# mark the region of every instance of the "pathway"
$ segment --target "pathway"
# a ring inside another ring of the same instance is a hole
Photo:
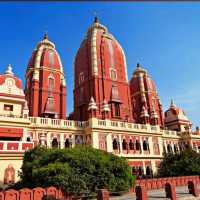
[[[184,187],[176,187],[177,200],[192,200],[196,199],[200,200],[200,197],[196,198],[193,195],[189,194],[188,195],[188,190],[187,186],[182,186]],[[168,200],[170,199],[165,197],[165,193],[164,189],[159,189],[161,190],[152,190],[148,192],[148,200]],[[110,200],[136,200],[136,197],[134,193],[130,193],[132,194],[126,194],[122,196],[112,197],[110,197]]]

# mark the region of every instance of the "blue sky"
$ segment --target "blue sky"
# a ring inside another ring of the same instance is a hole
[[[121,44],[125,52],[127,60],[129,79],[138,61],[148,70],[148,71],[156,83],[157,87],[164,109],[167,109],[172,97],[177,105],[182,107],[195,126],[200,124],[199,116],[200,108],[200,49],[200,3],[161,3],[115,2],[94,2],[88,3],[74,2],[22,3],[5,2],[0,4],[0,73],[4,72],[7,64],[11,63],[15,74],[21,77],[24,83],[24,77],[27,64],[32,52],[36,45],[42,38],[45,31],[48,31],[49,39],[55,43],[57,49],[60,54],[64,67],[67,83],[67,113],[71,112],[73,108],[73,63],[76,52],[85,34],[87,29],[93,21],[94,12],[98,13],[101,23],[105,25]]]

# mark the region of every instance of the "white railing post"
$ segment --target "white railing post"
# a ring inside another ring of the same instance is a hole
[[[19,142],[18,149],[20,151],[22,151],[22,142]]]
[[[7,144],[6,140],[3,144],[3,150],[6,151],[7,149]]]

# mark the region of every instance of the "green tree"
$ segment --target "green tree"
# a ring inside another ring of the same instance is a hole
[[[89,147],[78,147],[67,149],[47,149],[43,147],[38,147],[26,152],[24,156],[21,175],[21,181],[17,186],[23,187],[27,187],[31,188],[36,187],[43,187],[54,186],[60,188],[67,193],[74,194],[87,193],[91,193],[96,192],[100,188],[106,188],[111,191],[117,192],[118,191],[126,191],[133,186],[135,180],[131,173],[131,169],[128,165],[127,160],[106,152]]]
[[[161,177],[183,176],[192,175],[200,175],[200,154],[194,151],[190,148],[187,149],[179,153],[174,154],[170,153],[169,154],[165,154],[163,159],[158,170],[158,176]]]

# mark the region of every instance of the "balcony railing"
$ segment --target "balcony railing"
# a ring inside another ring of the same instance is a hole
[[[25,120],[28,120],[31,126],[61,128],[61,129],[65,128],[78,129],[83,129],[90,126],[104,128],[120,130],[136,131],[150,133],[158,133],[166,135],[175,136],[180,136],[180,132],[167,130],[160,129],[160,127],[147,124],[140,124],[125,122],[106,120],[100,120],[95,118],[88,121],[78,121],[59,119],[46,118],[38,117],[30,117]],[[15,120],[23,120],[22,116],[6,115],[0,115],[0,120],[1,118],[4,120],[7,118],[15,118]],[[91,120],[92,120],[92,124],[91,121]]]
[[[8,117],[11,118],[22,118],[22,115],[18,115],[10,114],[0,114],[0,118]]]
[[[84,127],[88,126],[88,122],[82,121],[84,122],[78,121],[69,120],[57,119],[46,118],[36,117],[29,117],[29,121],[30,120],[32,125],[43,126],[48,127],[49,125],[49,127],[66,128],[86,128]]]
[[[32,149],[34,147],[34,143],[32,142],[15,141],[1,141],[0,139],[0,152],[11,152],[15,151],[19,152],[19,151],[23,152],[29,149]]]
[[[126,122],[114,121],[106,120],[102,120],[94,119],[92,120],[97,120],[97,123],[93,123],[92,121],[93,126],[97,126],[96,125],[101,127],[104,128],[116,129],[118,130],[125,129],[130,131],[130,130],[134,131],[151,132],[160,132],[160,127],[158,126],[154,126],[143,124],[138,124]]]
[[[181,132],[174,131],[170,130],[160,129],[160,127],[159,126],[155,126],[147,124],[140,124],[125,122],[115,121],[105,120],[101,120],[95,119],[98,121],[97,124],[99,126],[103,128],[117,129],[118,130],[125,129],[131,131],[137,131],[151,133],[158,133],[173,136],[180,136]]]

